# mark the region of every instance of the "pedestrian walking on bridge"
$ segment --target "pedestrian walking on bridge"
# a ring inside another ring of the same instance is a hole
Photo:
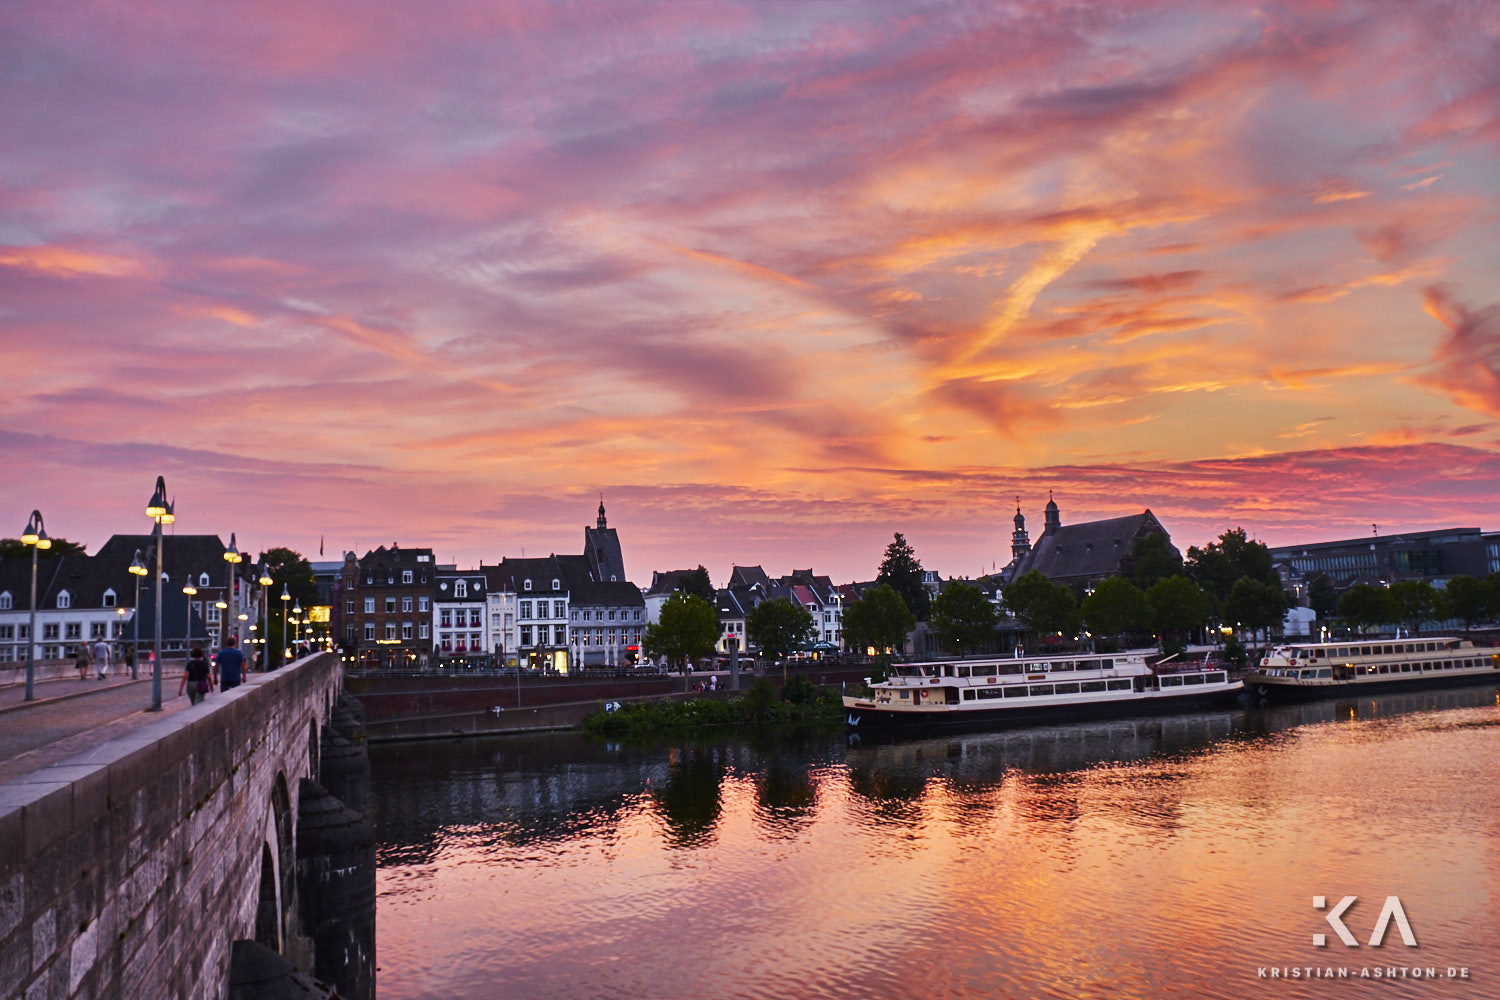
[[[243,655],[237,647],[237,637],[231,635],[226,638],[224,647],[217,654],[215,664],[221,691],[228,691],[241,684],[244,659]]]
[[[94,645],[92,650],[94,664],[99,680],[105,680],[111,665],[111,650],[109,644],[101,637]]]

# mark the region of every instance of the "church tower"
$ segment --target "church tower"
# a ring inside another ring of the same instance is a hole
[[[1049,489],[1049,500],[1045,508],[1044,534],[1061,528],[1060,513],[1059,509],[1052,497],[1052,491]]]
[[[1014,528],[1012,536],[1012,554],[1014,563],[1019,563],[1031,550],[1029,534],[1025,526],[1025,520],[1019,505],[1019,497],[1017,497],[1017,506],[1014,521]]]
[[[601,494],[600,503],[597,512],[596,528],[603,529],[607,528],[607,524],[605,508]]]

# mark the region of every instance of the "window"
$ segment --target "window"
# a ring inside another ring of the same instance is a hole
[[[15,625],[0,625],[0,641],[13,641],[15,638]]]
[[[376,637],[376,631],[374,623],[366,623],[364,629],[365,635],[364,637],[366,641],[374,641]]]
[[[521,620],[529,620],[532,616],[532,605],[530,601],[521,601],[519,605],[519,616]]]
[[[353,615],[355,612],[355,600],[351,598],[346,600],[346,614]]]
[[[425,596],[418,597],[418,608],[419,612],[425,613],[429,611],[429,598]]]
[[[566,626],[559,625],[554,627],[553,632],[555,645],[566,645]]]
[[[401,638],[404,640],[409,640],[413,638],[413,624],[409,622],[403,622],[401,628]]]
[[[641,612],[639,609],[635,609],[633,619],[638,622],[641,620]]]
[[[529,579],[524,579],[524,590],[528,592],[532,591],[532,581]]]
[[[426,622],[420,622],[418,626],[418,635],[420,639],[426,640],[430,638],[430,625]]]
[[[564,601],[559,600],[553,602],[554,609],[553,618],[563,618],[567,617],[566,604]]]
[[[90,624],[90,635],[91,639],[103,639],[106,635],[106,622],[94,622]]]
[[[71,607],[71,596],[68,591],[64,590],[58,594],[56,601],[56,607],[60,609],[67,609]]]
[[[403,596],[401,599],[401,611],[404,613],[411,613],[413,605],[413,600],[411,596]]]
[[[528,626],[523,626],[520,630],[520,644],[524,646],[528,646],[532,645],[532,629]]]
[[[351,643],[355,641],[356,637],[356,628],[354,624],[351,623],[346,626],[346,640]]]
[[[556,591],[560,590],[560,580],[554,578],[552,581],[552,590]]]
[[[476,608],[472,608],[469,614],[469,625],[472,629],[481,627],[483,623],[482,618],[482,612]]]
[[[396,638],[396,623],[392,622],[385,625],[385,638],[392,640]]]
[[[452,625],[452,620],[451,609],[444,608],[440,612],[440,627],[449,629]]]
[[[116,606],[117,600],[116,592],[112,588],[106,590],[103,595],[103,607],[112,607]]]
[[[396,599],[393,595],[384,599],[384,608],[386,613],[391,614],[396,613]]]
[[[616,613],[614,609],[610,609],[607,616],[609,621],[614,621],[616,617]]]
[[[209,574],[205,572],[200,574],[198,587],[207,587],[211,585],[211,580]]]
[[[206,614],[205,619],[208,623],[218,623],[220,620],[220,609],[210,603],[205,609]]]
[[[0,592],[0,610],[11,610],[13,607],[13,597],[9,591]]]
[[[402,580],[403,584],[411,584],[413,581],[413,570],[403,570],[402,575]]]
[[[371,614],[375,613],[375,597],[366,597],[364,600],[364,614]]]
[[[458,598],[467,598],[467,581],[460,579],[454,582],[454,596]]]

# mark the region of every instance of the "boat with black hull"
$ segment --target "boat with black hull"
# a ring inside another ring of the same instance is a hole
[[[1246,676],[1246,688],[1255,696],[1268,700],[1294,700],[1464,684],[1500,682],[1500,650],[1475,647],[1471,641],[1453,637],[1403,638],[1372,641],[1286,644],[1274,647]]]
[[[1081,655],[893,664],[887,679],[870,685],[869,693],[843,697],[847,726],[857,730],[897,728],[928,729],[1085,721],[1197,709],[1236,701],[1244,685],[1221,664],[1172,658],[1152,664],[1146,658],[1155,651],[1138,651],[1111,655]]]

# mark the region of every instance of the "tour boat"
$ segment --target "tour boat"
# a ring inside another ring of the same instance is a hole
[[[1246,675],[1247,690],[1266,699],[1314,698],[1386,690],[1406,689],[1500,679],[1500,652],[1477,648],[1469,640],[1450,637],[1406,638],[1277,645]]]
[[[1009,723],[1066,722],[1190,709],[1236,699],[1243,689],[1243,681],[1231,678],[1223,665],[1168,660],[1149,665],[1144,651],[1120,654],[908,663],[892,665],[887,679],[870,685],[870,694],[843,697],[848,727],[859,729],[894,727],[928,728]]]

